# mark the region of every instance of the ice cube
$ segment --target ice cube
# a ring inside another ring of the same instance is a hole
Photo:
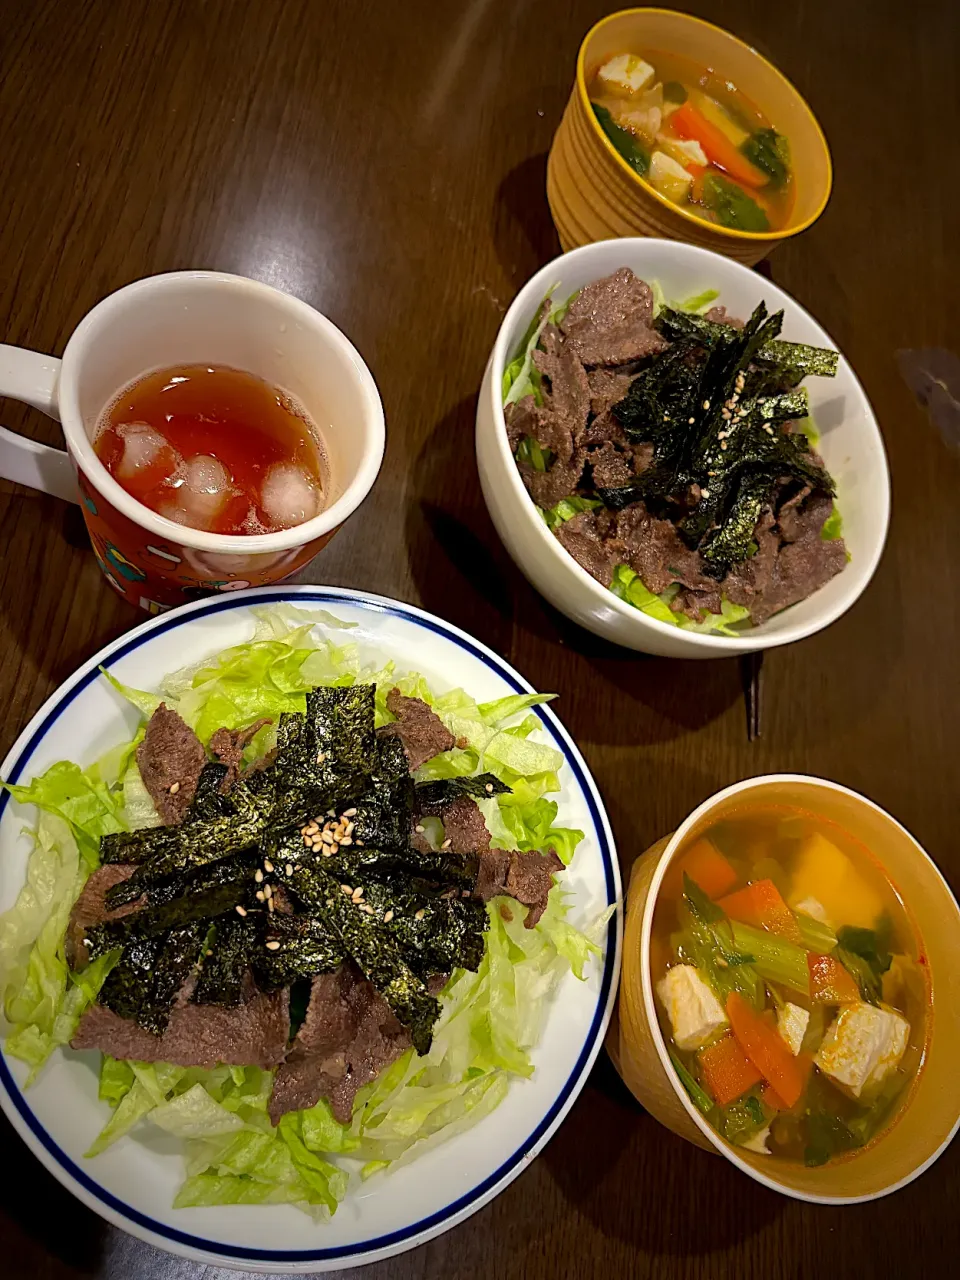
[[[320,493],[316,484],[300,467],[293,463],[275,463],[266,471],[261,488],[261,505],[264,513],[275,528],[288,528],[302,523],[316,516],[320,508]]]
[[[227,502],[235,493],[229,471],[217,458],[209,455],[198,455],[187,460],[179,470],[174,482],[173,494],[166,504],[170,508],[160,513],[178,522],[199,529],[211,530]]]
[[[116,433],[123,445],[123,452],[114,472],[121,481],[145,481],[153,485],[173,474],[179,461],[178,455],[163,435],[148,423],[135,421],[116,425]]]

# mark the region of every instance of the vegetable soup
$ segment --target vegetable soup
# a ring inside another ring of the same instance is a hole
[[[788,141],[736,86],[711,69],[674,54],[652,52],[645,56],[624,52],[599,65],[589,82],[589,94],[597,119],[613,146],[629,165],[660,194],[696,217],[747,233],[777,231],[788,225],[795,196]]]
[[[743,811],[705,830],[668,869],[655,913],[650,955],[659,1019],[676,1072],[694,1104],[723,1138],[746,1150],[816,1166],[858,1152],[895,1123],[921,1067],[929,1028],[930,984],[923,948],[896,891],[871,853],[836,825],[795,808],[766,807]]]

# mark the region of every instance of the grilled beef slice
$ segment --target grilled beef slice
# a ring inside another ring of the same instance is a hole
[[[439,753],[452,749],[455,745],[455,738],[432,709],[420,699],[404,697],[396,687],[387,694],[386,705],[389,711],[397,717],[396,721],[383,727],[380,733],[396,735],[401,740],[411,773]]]
[[[193,798],[200,773],[207,759],[203,746],[193,731],[178,714],[161,703],[149,720],[144,738],[136,752],[137,763],[145,786],[165,824],[174,825],[181,822]]]

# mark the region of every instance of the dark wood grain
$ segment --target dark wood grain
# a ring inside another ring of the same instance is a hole
[[[771,55],[814,104],[833,146],[837,181],[831,208],[812,232],[775,253],[771,275],[817,316],[849,355],[878,411],[893,465],[894,515],[889,547],[873,585],[855,609],[826,633],[765,659],[763,737],[748,744],[737,662],[673,663],[620,652],[575,629],[533,593],[500,548],[480,497],[471,448],[475,395],[498,322],[518,286],[558,248],[543,197],[545,154],[568,92],[579,38],[605,8],[590,1],[273,0],[270,4],[208,0],[6,0],[0,19],[0,332],[4,340],[58,353],[83,313],[106,293],[142,275],[195,265],[247,274],[295,293],[326,313],[352,337],[375,371],[387,412],[390,446],[373,495],[304,577],[387,593],[437,611],[506,655],[533,682],[562,692],[561,714],[582,747],[608,802],[624,865],[710,792],[740,777],[781,768],[823,774],[866,792],[912,828],[960,890],[957,832],[960,594],[960,461],[900,379],[894,353],[905,348],[956,346],[958,327],[958,28],[953,0],[813,0],[784,5],[738,0],[692,5]],[[433,1244],[363,1272],[387,1280],[441,1276],[734,1278],[945,1274],[960,1252],[960,1144],[909,1190],[874,1206],[827,1210],[780,1199],[658,1127],[601,1064],[547,1152],[497,1201]],[[84,657],[139,620],[101,580],[76,514],[55,501],[1,485],[0,749],[5,750],[43,699]],[[6,1127],[0,1128],[0,1274],[11,1277],[182,1280],[231,1275],[163,1255],[106,1226],[59,1188]],[[0,422],[56,443],[57,426],[18,406],[0,403]]]

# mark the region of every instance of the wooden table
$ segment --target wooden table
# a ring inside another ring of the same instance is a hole
[[[569,90],[578,40],[605,9],[600,2],[274,0],[270,3],[7,0],[0,23],[0,333],[5,341],[58,353],[80,317],[105,294],[145,274],[201,266],[254,276],[306,299],[342,326],[372,366],[387,409],[389,448],[375,492],[303,578],[382,592],[441,613],[501,652],[538,686],[561,691],[560,712],[588,759],[608,804],[624,865],[714,790],[746,775],[785,769],[826,775],[867,793],[904,821],[960,888],[956,835],[960,536],[960,457],[901,379],[897,350],[956,344],[958,291],[957,24],[951,0],[905,5],[886,0],[812,0],[803,6],[710,0],[693,6],[769,54],[812,102],[833,145],[837,182],[830,210],[813,230],[775,253],[772,276],[817,316],[853,362],[882,420],[894,477],[894,520],[885,559],[865,598],[826,634],[767,656],[763,738],[748,744],[737,662],[668,663],[613,649],[575,628],[538,598],[505,555],[482,504],[473,457],[474,401],[501,314],[522,282],[559,249],[544,200],[545,155]],[[911,1188],[875,1206],[830,1210],[778,1198],[666,1132],[636,1105],[603,1061],[548,1149],[500,1199],[433,1244],[363,1272],[370,1277],[870,1277],[935,1273],[960,1253],[960,1143]],[[2,483],[0,753],[52,689],[94,650],[140,620],[102,580],[74,509]],[[5,1124],[0,1129],[0,1274],[11,1277],[186,1278],[215,1273],[164,1255],[104,1225],[47,1176]],[[56,425],[7,402],[0,421],[55,444]]]

